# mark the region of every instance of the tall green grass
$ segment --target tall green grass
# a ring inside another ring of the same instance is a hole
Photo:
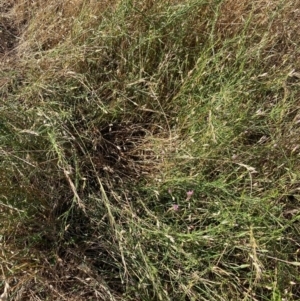
[[[291,1],[173,1],[50,1],[46,4],[39,1],[32,4],[19,0],[11,7],[0,4],[6,18],[19,32],[14,49],[1,56],[0,158],[1,259],[2,289],[7,282],[11,300],[290,300],[299,299],[299,126],[299,26],[296,20],[300,5]]]

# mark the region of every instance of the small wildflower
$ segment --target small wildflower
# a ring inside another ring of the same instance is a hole
[[[188,191],[187,192],[187,200],[189,200],[193,194],[195,192],[192,190]]]
[[[170,187],[168,190],[169,195],[170,194],[172,194],[172,189]]]
[[[173,206],[173,210],[176,211],[180,210],[179,209],[179,205],[178,204],[174,204]]]

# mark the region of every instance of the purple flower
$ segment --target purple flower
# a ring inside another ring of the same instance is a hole
[[[185,200],[189,200],[190,199],[194,192],[193,190],[189,190],[191,191],[187,191],[187,199]]]
[[[176,211],[180,210],[179,209],[179,205],[178,204],[174,204],[173,206],[173,210]]]

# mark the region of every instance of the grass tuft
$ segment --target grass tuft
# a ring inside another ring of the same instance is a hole
[[[0,300],[150,300],[220,300],[262,300],[279,301],[300,299],[299,280],[299,121],[300,74],[299,55],[299,1],[166,0],[156,1],[96,1],[92,0],[44,1],[0,1],[0,213],[0,263],[2,275],[0,279]]]

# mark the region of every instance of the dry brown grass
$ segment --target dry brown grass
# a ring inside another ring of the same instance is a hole
[[[251,42],[244,51],[250,51],[254,49],[259,52],[262,59],[261,64],[269,68],[270,72],[277,67],[284,68],[293,64],[295,69],[299,69],[299,52],[298,48],[300,29],[299,24],[300,14],[300,1],[286,3],[283,1],[264,1],[241,1],[237,3],[236,1],[226,1],[222,4],[220,16],[216,26],[221,39],[232,37],[236,37],[239,35],[247,35],[247,40]],[[246,24],[247,30],[244,29]]]

